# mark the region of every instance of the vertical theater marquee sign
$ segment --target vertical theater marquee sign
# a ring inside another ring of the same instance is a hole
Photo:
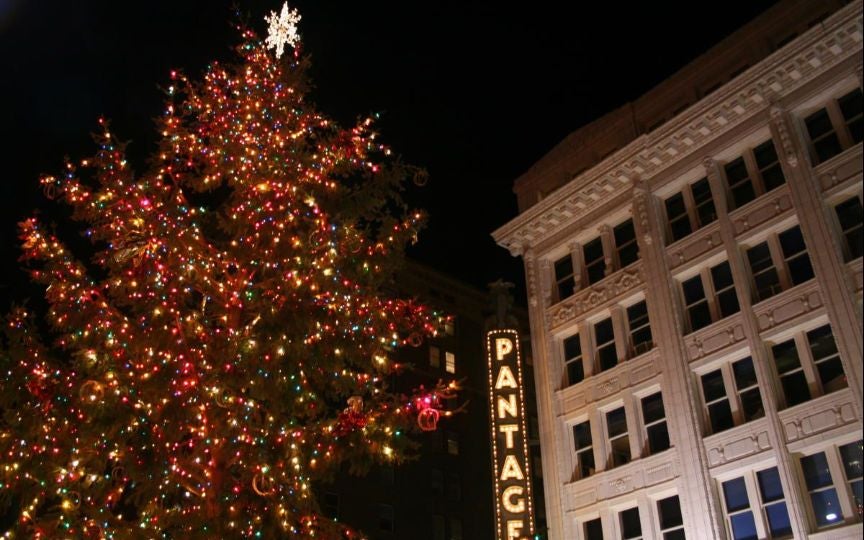
[[[524,396],[519,333],[512,329],[495,329],[488,332],[486,338],[486,348],[489,372],[490,421],[492,448],[497,540],[516,540],[531,537],[534,533],[534,526],[529,466],[529,456],[524,405]]]

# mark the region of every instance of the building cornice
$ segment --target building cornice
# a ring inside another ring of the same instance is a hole
[[[788,45],[776,51],[713,93],[698,102],[653,132],[641,136],[569,182],[492,233],[496,242],[517,257],[543,239],[572,226],[610,199],[630,189],[637,178],[649,179],[687,158],[691,158],[705,145],[763,112],[793,92],[851,57],[860,56],[862,48],[862,6],[859,1],[844,7]]]

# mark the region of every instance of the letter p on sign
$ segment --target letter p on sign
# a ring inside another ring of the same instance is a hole
[[[509,354],[513,349],[513,343],[510,339],[506,338],[496,338],[496,360],[503,360],[505,355]]]

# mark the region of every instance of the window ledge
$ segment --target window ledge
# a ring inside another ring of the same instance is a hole
[[[621,296],[632,291],[644,283],[644,279],[641,259],[607,276],[602,280],[547,308],[546,313],[547,320],[552,328],[556,328],[586,314],[594,309],[608,305]]]
[[[812,399],[778,412],[784,431],[784,437],[787,443],[796,443],[795,446],[806,445],[810,438],[830,430],[857,424],[857,417],[855,413],[854,400],[851,389],[847,387]]]

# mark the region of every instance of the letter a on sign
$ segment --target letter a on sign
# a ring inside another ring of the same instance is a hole
[[[505,365],[500,369],[495,385],[495,390],[500,390],[504,388],[510,388],[517,389],[518,387],[517,383],[512,371],[509,367]]]
[[[496,348],[496,360],[503,360],[506,355],[510,353],[513,349],[513,343],[510,339],[504,338],[496,338],[495,342]]]

